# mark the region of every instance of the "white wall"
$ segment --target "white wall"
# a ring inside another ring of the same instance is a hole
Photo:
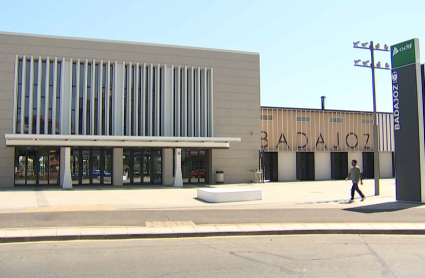
[[[331,153],[329,152],[315,152],[314,156],[315,164],[315,180],[330,180],[331,178]]]
[[[351,162],[353,159],[357,160],[357,164],[360,168],[363,174],[363,159],[362,152],[348,152],[348,164],[349,170],[352,166],[351,167]]]
[[[296,176],[296,152],[278,152],[278,181],[294,181],[297,179]]]
[[[174,180],[173,175],[173,149],[163,149],[162,156],[162,171],[163,185],[172,185]]]
[[[113,163],[112,172],[113,170],[112,177],[113,177],[112,184],[115,186],[122,186],[123,184],[123,148],[113,148]]]
[[[379,153],[380,173],[380,178],[389,178],[393,177],[392,168],[393,170],[392,152],[381,152]]]

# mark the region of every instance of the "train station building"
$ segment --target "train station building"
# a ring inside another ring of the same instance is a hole
[[[374,178],[373,127],[373,114],[369,112],[319,109],[286,108],[273,107],[261,107],[261,149],[263,153],[263,162],[265,169],[265,179],[273,181],[318,180],[345,179],[353,159],[357,160],[359,166],[362,170],[363,178]],[[394,178],[394,118],[392,113],[378,113],[380,178]]]
[[[369,112],[271,107],[260,107],[260,55],[256,53],[141,43],[6,33],[0,33],[0,149],[0,187],[34,185],[48,185],[66,188],[83,185],[155,185],[212,184],[221,181],[222,176],[215,173],[224,172],[225,183],[251,183],[253,170],[264,166],[266,180],[279,181],[342,179],[347,175],[350,161],[356,158],[365,178],[373,178],[373,114]],[[394,177],[394,121],[392,113],[378,113],[380,172],[382,178]]]
[[[0,186],[5,187],[24,185],[50,185],[68,188],[79,185],[172,185],[216,183],[216,171],[224,171],[226,183],[250,182],[251,174],[249,170],[258,167],[258,153],[261,141],[260,100],[260,59],[257,53],[128,42],[5,33],[0,33],[0,151]]]

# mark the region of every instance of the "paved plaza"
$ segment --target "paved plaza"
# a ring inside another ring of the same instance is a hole
[[[361,189],[367,197],[365,202],[361,203],[358,197],[353,204],[349,204],[351,184],[349,181],[326,181],[243,184],[227,184],[203,186],[187,186],[180,188],[158,186],[154,187],[133,186],[115,187],[110,186],[94,187],[86,187],[82,186],[76,187],[72,190],[63,190],[51,187],[26,187],[4,188],[0,189],[0,212],[67,211],[81,211],[135,209],[203,209],[226,208],[347,208],[361,206],[367,204],[381,204],[395,201],[395,184],[394,179],[381,179],[380,184],[380,196],[374,196],[374,180],[365,180]],[[263,189],[263,199],[255,201],[220,203],[207,203],[197,199],[197,189],[206,187],[243,189]]]
[[[394,179],[382,179],[380,187],[380,196],[374,196],[374,180],[366,180],[361,189],[367,197],[363,203],[358,196],[353,204],[349,202],[351,183],[343,181],[327,181],[245,184],[229,184],[202,186],[189,186],[181,188],[164,187],[76,187],[72,190],[63,190],[56,188],[29,187],[25,188],[4,188],[0,190],[0,242],[45,241],[94,239],[114,239],[203,236],[257,235],[335,234],[425,234],[424,205],[396,201]],[[263,200],[225,203],[208,203],[197,199],[197,189],[206,187],[244,189],[263,189]]]

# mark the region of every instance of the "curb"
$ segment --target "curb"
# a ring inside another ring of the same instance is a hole
[[[263,236],[286,235],[371,235],[425,235],[425,229],[301,229],[291,230],[274,230],[252,231],[226,231],[204,232],[186,232],[179,233],[175,232],[169,233],[139,233],[127,234],[123,233],[109,234],[99,234],[85,235],[77,234],[73,235],[43,236],[22,236],[0,237],[0,243],[11,243],[34,242],[63,241],[75,241],[98,240],[141,239],[168,238],[213,237],[238,236]]]

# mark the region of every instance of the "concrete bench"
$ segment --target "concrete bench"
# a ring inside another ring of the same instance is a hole
[[[258,200],[262,200],[262,189],[232,189],[210,188],[207,189],[197,189],[197,198],[205,201],[213,203],[232,202],[243,201]]]

